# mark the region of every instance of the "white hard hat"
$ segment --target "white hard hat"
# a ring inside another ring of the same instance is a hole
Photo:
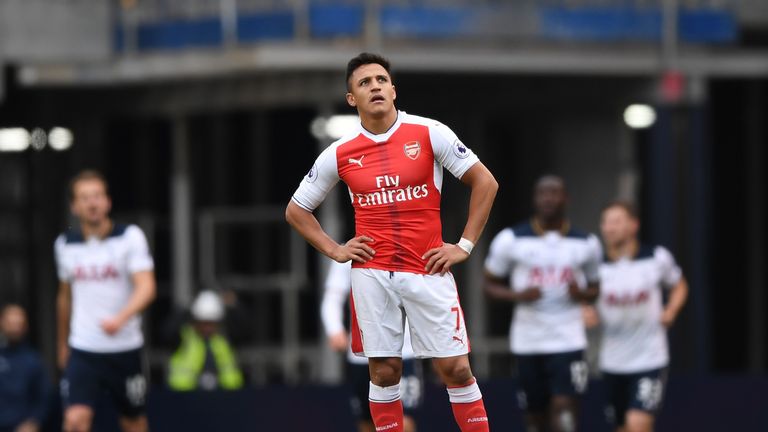
[[[197,320],[204,321],[218,321],[222,319],[224,315],[224,306],[219,296],[216,292],[209,290],[205,290],[200,292],[192,304],[191,311],[192,317]]]

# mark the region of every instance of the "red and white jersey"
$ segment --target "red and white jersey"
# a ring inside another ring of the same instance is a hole
[[[105,353],[132,350],[143,346],[143,338],[140,315],[133,316],[115,335],[108,335],[101,327],[101,321],[113,317],[121,311],[129,301],[133,291],[132,275],[138,272],[154,270],[154,266],[145,235],[138,226],[115,224],[110,234],[104,239],[94,237],[84,238],[80,230],[72,230],[60,235],[55,242],[55,256],[59,280],[70,284],[72,299],[69,345],[74,348],[90,352]]]
[[[448,127],[436,121],[399,111],[395,124],[385,133],[378,135],[372,134],[359,125],[351,133],[332,144],[321,153],[293,196],[293,201],[306,210],[313,211],[324,199],[333,186],[341,179],[348,187],[350,198],[355,211],[356,236],[365,235],[374,239],[371,246],[376,252],[375,257],[364,264],[354,263],[354,268],[368,268],[424,274],[425,261],[421,258],[428,250],[442,245],[440,210],[440,194],[443,178],[443,166],[459,179],[479,160]]]

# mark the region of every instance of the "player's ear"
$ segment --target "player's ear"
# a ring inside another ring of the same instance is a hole
[[[392,86],[393,92],[393,101],[396,100],[396,94],[397,94],[395,86],[394,85]]]
[[[350,105],[352,107],[356,107],[356,103],[354,95],[350,92],[346,93],[346,98],[348,105]]]

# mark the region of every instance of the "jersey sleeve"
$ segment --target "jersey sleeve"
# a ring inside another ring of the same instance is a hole
[[[488,273],[499,278],[504,278],[508,276],[512,270],[514,264],[509,252],[515,240],[514,232],[510,229],[505,229],[496,235],[492,241],[490,246],[489,253],[485,261],[485,268]]]
[[[311,212],[315,210],[322,202],[333,187],[339,180],[338,170],[336,156],[336,145],[331,145],[322,152],[318,157],[312,167],[306,175],[293,195],[292,200],[298,205],[304,209]]]
[[[127,249],[127,269],[131,274],[143,271],[150,271],[154,269],[154,263],[151,255],[146,237],[142,230],[138,226],[132,225],[127,228],[125,233],[128,246]]]
[[[65,250],[66,238],[65,234],[61,234],[56,240],[54,244],[54,255],[59,282],[71,282],[72,276],[70,271],[66,263],[66,258],[64,250]]]
[[[461,178],[479,159],[472,150],[465,146],[451,129],[440,123],[429,126],[430,135],[434,156],[437,161],[457,178]]]
[[[675,261],[675,260],[671,253],[665,247],[657,246],[654,252],[655,259],[659,262],[661,270],[661,281],[665,288],[670,288],[677,284],[682,277],[682,271]]]
[[[325,283],[323,298],[321,304],[321,318],[326,335],[329,336],[345,331],[343,320],[343,308],[349,294],[351,287],[351,261],[346,263],[339,263],[335,261],[331,261],[327,277]]]
[[[601,245],[599,239],[594,235],[589,235],[587,241],[589,253],[588,258],[584,264],[583,269],[586,280],[590,283],[599,282],[599,270],[603,254]]]

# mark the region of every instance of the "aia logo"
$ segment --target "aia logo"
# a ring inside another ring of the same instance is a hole
[[[110,279],[119,279],[119,273],[117,269],[110,264],[102,266],[98,266],[94,265],[90,266],[79,266],[74,269],[74,279],[80,281],[102,281]]]
[[[549,286],[554,285],[567,284],[574,280],[573,270],[569,267],[560,268],[554,267],[532,267],[529,273],[529,282],[530,286]]]
[[[405,155],[412,160],[416,160],[420,154],[420,142],[416,141],[405,143],[404,148]]]
[[[650,292],[646,290],[634,293],[625,293],[621,294],[609,293],[605,296],[605,301],[608,305],[618,307],[624,307],[640,305],[649,301],[650,297]]]

